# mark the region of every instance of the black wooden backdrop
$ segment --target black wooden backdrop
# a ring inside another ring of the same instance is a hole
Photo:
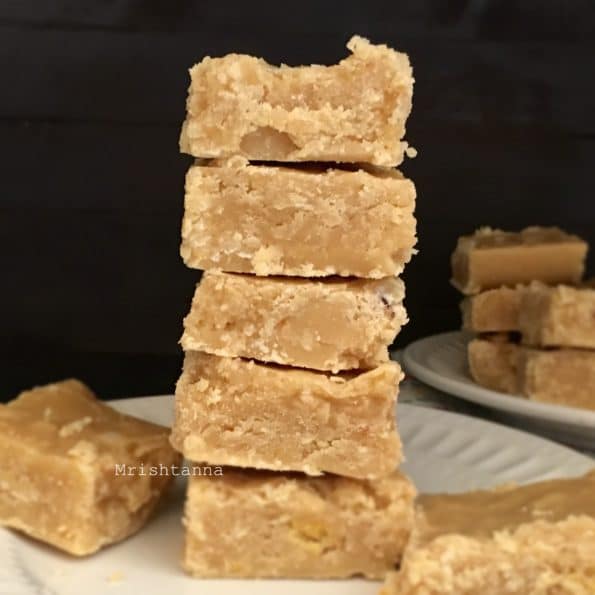
[[[122,0],[37,2],[33,0],[6,0],[0,4],[2,90],[0,94],[1,158],[1,352],[0,399],[6,399],[25,387],[68,376],[80,376],[105,397],[171,392],[181,361],[177,341],[198,273],[184,269],[178,254],[183,177],[190,159],[177,154],[177,136],[184,109],[188,67],[206,54],[217,55],[233,51],[253,53],[276,63],[333,63],[347,54],[343,44],[355,32],[410,53],[416,76],[414,111],[408,127],[408,138],[421,154],[403,168],[418,186],[419,254],[406,273],[411,322],[396,343],[458,326],[457,293],[448,286],[448,257],[457,236],[485,224],[514,229],[530,224],[558,224],[594,242],[595,82],[595,7],[592,0],[417,0],[347,1],[203,2]]]

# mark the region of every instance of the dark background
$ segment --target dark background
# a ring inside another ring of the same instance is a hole
[[[530,224],[556,224],[595,242],[594,170],[595,156],[595,11],[593,0],[459,0],[272,2],[104,0],[100,2],[7,0],[0,3],[2,91],[0,97],[2,186],[0,195],[1,339],[0,401],[24,388],[69,376],[79,376],[105,397],[171,392],[182,362],[177,342],[198,273],[184,268],[178,255],[183,178],[190,159],[178,154],[177,141],[188,81],[187,68],[207,54],[216,55],[234,51],[257,54],[274,63],[333,63],[346,55],[345,42],[354,32],[410,53],[416,76],[414,108],[406,137],[421,153],[403,169],[418,184],[419,254],[406,271],[410,323],[396,344],[458,326],[457,293],[448,286],[448,257],[458,236],[486,224],[514,230]]]

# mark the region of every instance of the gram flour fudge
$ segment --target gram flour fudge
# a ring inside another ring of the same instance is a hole
[[[412,70],[407,55],[395,51],[384,45],[373,45],[365,39],[355,36],[346,44],[351,54],[337,65],[327,66],[275,67],[256,57],[232,54],[219,58],[207,57],[190,69],[191,81],[186,105],[187,113],[180,139],[181,151],[199,157],[222,157],[241,155],[250,160],[297,162],[321,161],[367,163],[383,166],[396,166],[401,162],[407,145],[403,140],[406,120],[411,110],[413,86]]]
[[[489,338],[473,339],[468,345],[468,359],[471,376],[479,384],[489,389],[523,396],[535,401],[595,410],[595,350],[565,349],[544,350],[524,347],[516,343]]]
[[[388,347],[407,319],[403,305],[404,285],[400,279],[391,277],[379,280],[350,279],[332,278],[318,281],[298,278],[260,277],[208,271],[203,276],[195,292],[190,311],[184,321],[184,332],[181,341],[184,351],[201,351],[227,357],[240,357],[317,370],[340,371],[350,369],[369,369],[389,360]]]
[[[276,165],[251,165],[240,157],[191,167],[186,176],[185,208],[182,226],[181,254],[187,267],[253,274],[261,276],[278,275],[317,277],[336,275],[369,278],[380,278],[399,274],[412,255],[416,241],[415,188],[412,182],[395,171],[374,169],[299,168]]]
[[[170,446],[168,440],[169,429],[122,414],[99,401],[86,386],[75,380],[68,380],[23,392],[7,405],[0,405],[0,449],[2,460],[0,467],[0,524],[17,530],[75,556],[84,556],[124,539],[141,528],[147,521],[172,479],[172,474],[162,472],[153,476],[126,472],[127,467],[166,468],[180,464],[181,458]]]
[[[222,477],[217,479],[196,477],[190,478],[184,517],[186,532],[183,565],[188,572],[197,577],[290,578],[344,578],[357,575],[380,579],[399,563],[413,526],[415,488],[405,476],[395,471],[376,481],[360,481],[338,476],[314,478],[296,474],[232,470],[225,469]]]
[[[380,595],[519,595],[538,594],[591,595],[595,588],[595,472],[577,478],[552,480],[516,487],[511,486],[461,494],[421,496],[418,502],[415,527],[399,572],[390,572]]]
[[[471,235],[460,237],[451,258],[453,285],[464,294],[471,295],[504,285],[512,287],[534,281],[540,281],[546,284],[575,284],[580,281],[584,272],[585,262],[588,246],[586,242],[555,227],[529,227],[519,232],[509,232],[488,228],[481,228]]]
[[[401,461],[401,444],[395,428],[394,409],[402,373],[396,362],[384,363],[371,370],[335,374],[264,364],[238,358],[225,358],[199,352],[186,352],[183,372],[176,387],[175,418],[171,438],[172,445],[188,459],[207,462],[216,465],[303,472],[312,476],[327,472],[362,479],[379,478],[392,472]]]

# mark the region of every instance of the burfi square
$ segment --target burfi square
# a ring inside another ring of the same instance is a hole
[[[204,273],[194,295],[190,312],[184,320],[184,331],[181,341],[184,351],[201,351],[227,357],[241,357],[299,367],[336,372],[353,368],[369,369],[389,360],[388,348],[407,318],[402,302],[404,295],[404,283],[398,278],[368,280],[331,278],[320,281],[296,278],[259,277],[209,271]]]
[[[126,538],[144,525],[172,479],[171,466],[180,464],[181,458],[169,445],[167,428],[121,414],[99,401],[87,387],[75,380],[68,380],[23,392],[17,399],[0,406],[0,449],[2,461],[0,465],[0,524],[15,529],[76,556],[88,555],[105,546]],[[130,471],[131,467],[137,468],[145,465],[146,475]],[[150,476],[150,468],[158,470]]]
[[[483,227],[471,235],[459,238],[456,248],[451,257],[452,273],[452,284],[464,294],[470,295],[505,285],[513,287],[519,284],[527,284],[533,281],[540,281],[546,284],[576,284],[582,279],[588,247],[586,242],[555,227],[529,227],[519,232],[509,232]]]
[[[495,333],[519,331],[519,315],[522,293],[525,286],[501,287],[484,291],[475,295],[466,297],[461,301],[462,323],[463,329],[479,333]]]
[[[520,306],[519,326],[522,334],[523,343],[534,346],[549,347],[569,347],[595,349],[595,288],[562,286],[550,287],[534,282],[522,295]]]
[[[357,162],[396,167],[402,160],[407,144],[401,140],[405,133],[405,123],[411,109],[413,88],[412,70],[407,55],[393,50],[384,45],[374,45],[355,35],[347,45],[352,54],[335,66],[325,66],[275,67],[253,56],[233,54],[218,58],[207,57],[191,68],[186,120],[183,126],[180,142],[181,151],[202,158],[241,155],[251,160],[302,162],[307,161]]]
[[[546,350],[530,348],[511,342],[488,339],[473,339],[468,345],[468,359],[471,376],[479,384],[490,389],[526,397],[534,401],[595,410],[595,351],[568,348]]]
[[[480,593],[503,595],[573,594],[591,595],[595,587],[595,472],[578,478],[551,480],[518,487],[507,486],[489,490],[457,494],[420,496],[415,524],[399,572],[390,572],[380,595],[476,595]]]
[[[221,357],[198,352],[186,352],[183,372],[177,384],[175,402],[175,419],[171,439],[172,445],[189,459],[216,465],[303,472],[313,476],[326,472],[352,477],[373,479],[387,474],[396,468],[401,459],[401,445],[395,427],[394,409],[402,373],[397,363],[387,362],[369,371],[334,374],[260,363],[245,359]]]
[[[416,241],[415,190],[414,184],[395,171],[309,167],[305,169],[273,165],[251,165],[241,158],[190,167],[186,179],[185,211],[182,226],[181,254],[187,267],[263,275],[284,275],[312,277],[337,275],[376,278],[397,275],[411,258]]]
[[[406,477],[397,472],[376,481],[361,481],[335,476],[312,478],[303,475],[231,470],[225,469],[223,477],[211,478],[192,477],[189,482],[184,521],[186,532],[183,567],[196,577],[293,578],[339,578],[361,575],[371,578],[381,578],[398,564],[412,529],[415,488]]]

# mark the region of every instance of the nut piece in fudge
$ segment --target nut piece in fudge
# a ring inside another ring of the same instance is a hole
[[[595,587],[595,472],[577,478],[552,480],[516,487],[503,487],[492,490],[459,494],[420,496],[415,525],[399,571],[389,573],[381,595],[531,595],[546,594],[591,595]]]
[[[181,458],[169,445],[167,428],[121,414],[99,401],[87,387],[75,380],[68,380],[24,392],[6,405],[0,405],[0,450],[3,454],[0,469],[0,524],[15,529],[76,556],[88,555],[107,545],[120,541],[140,529],[147,521],[173,477],[167,472],[149,476],[150,468],[164,469],[180,464]],[[145,467],[145,476],[137,472],[141,465]]]
[[[180,144],[181,151],[202,158],[241,155],[251,160],[300,162],[307,161],[361,162],[384,166],[395,166],[401,162],[407,146],[403,140],[406,120],[411,110],[413,87],[412,71],[407,55],[393,50],[384,45],[374,45],[357,35],[351,39],[346,47],[353,53],[335,66],[275,67],[258,58],[246,55],[231,54],[220,58],[206,58],[190,70],[191,81],[187,102],[187,117],[182,129]]]
[[[206,271],[196,289],[190,312],[184,321],[184,332],[181,341],[184,351],[201,351],[227,357],[242,357],[298,367],[337,372],[341,370],[357,368],[372,368],[388,360],[388,347],[408,318],[403,306],[404,284],[400,279],[392,278],[377,280],[345,280],[336,278],[320,281],[295,278],[263,277]]]
[[[375,278],[397,275],[411,258],[416,241],[415,190],[413,183],[396,171],[309,167],[305,169],[285,166],[251,165],[240,157],[225,161],[192,166],[187,174],[181,250],[185,264],[190,268],[223,270],[228,272],[251,273],[261,276],[282,275],[313,277],[336,275]]]
[[[394,407],[402,373],[397,363],[387,362],[371,370],[334,374],[267,364],[236,358],[226,358],[198,352],[186,352],[183,372],[176,387],[175,418],[171,439],[173,446],[192,461],[204,461],[215,465],[304,472],[312,476],[326,472],[358,478],[376,478],[387,474],[396,468],[401,459],[401,445],[395,427]]]
[[[196,577],[295,578],[339,578],[361,575],[371,578],[381,578],[398,564],[412,529],[415,488],[405,476],[397,472],[375,481],[362,481],[336,476],[312,478],[303,475],[224,469],[222,477],[192,477],[189,482],[184,521],[186,532],[183,567]]]
[[[560,283],[575,284],[581,280],[583,274],[588,246],[586,242],[555,227],[529,227],[519,232],[508,232],[487,228],[481,228],[472,235],[459,238],[456,248],[451,257],[452,273],[452,284],[464,294],[470,295],[505,285],[511,287],[537,280],[547,284],[556,284]]]

